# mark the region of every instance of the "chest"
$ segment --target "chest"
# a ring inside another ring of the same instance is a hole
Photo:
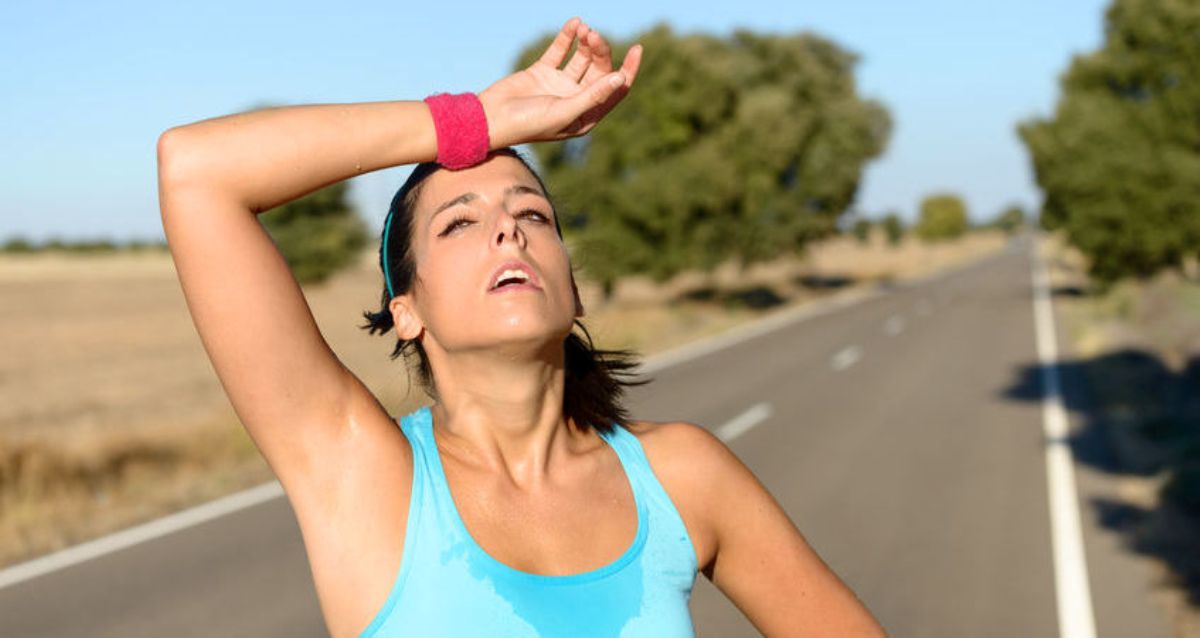
[[[446,490],[439,494],[444,516],[460,526],[466,540],[489,557],[518,571],[541,575],[565,575],[586,572],[610,564],[632,545],[638,530],[638,509],[633,487],[619,463],[601,465],[588,472],[556,479],[548,479],[536,486],[522,489],[507,481],[470,468],[444,456],[443,464]]]

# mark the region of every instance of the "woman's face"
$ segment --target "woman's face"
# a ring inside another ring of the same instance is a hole
[[[412,245],[417,267],[413,291],[402,297],[419,325],[396,323],[402,338],[416,338],[421,326],[426,330],[423,344],[427,351],[464,351],[510,345],[542,347],[555,341],[561,343],[582,311],[571,274],[567,250],[555,229],[554,211],[534,176],[515,158],[497,154],[477,166],[456,171],[438,170],[425,180],[414,208]],[[510,262],[524,262],[534,280],[533,285],[490,287],[499,268]]]

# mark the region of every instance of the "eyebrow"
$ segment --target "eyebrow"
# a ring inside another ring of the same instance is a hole
[[[440,205],[434,212],[430,219],[430,224],[439,213],[447,209],[457,205],[468,203],[478,198],[477,194],[473,192],[467,192],[456,197]],[[549,202],[548,197],[541,191],[533,187],[522,184],[509,186],[503,193],[503,198],[506,199],[513,195],[522,194],[531,194],[541,197]]]

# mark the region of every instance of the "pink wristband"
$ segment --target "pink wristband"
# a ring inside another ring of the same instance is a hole
[[[450,170],[464,168],[483,162],[489,151],[489,135],[486,116],[478,96],[473,93],[452,94],[440,93],[431,95],[424,100],[431,112],[435,127],[438,151],[437,162]]]

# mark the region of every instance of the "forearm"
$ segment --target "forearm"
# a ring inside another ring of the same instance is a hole
[[[421,101],[390,101],[346,104],[316,104],[272,108],[208,119],[168,130],[160,137],[158,145],[160,184],[174,189],[197,188],[235,201],[258,214],[328,185],[359,174],[399,165],[435,160],[437,152],[436,135],[428,107]]]

